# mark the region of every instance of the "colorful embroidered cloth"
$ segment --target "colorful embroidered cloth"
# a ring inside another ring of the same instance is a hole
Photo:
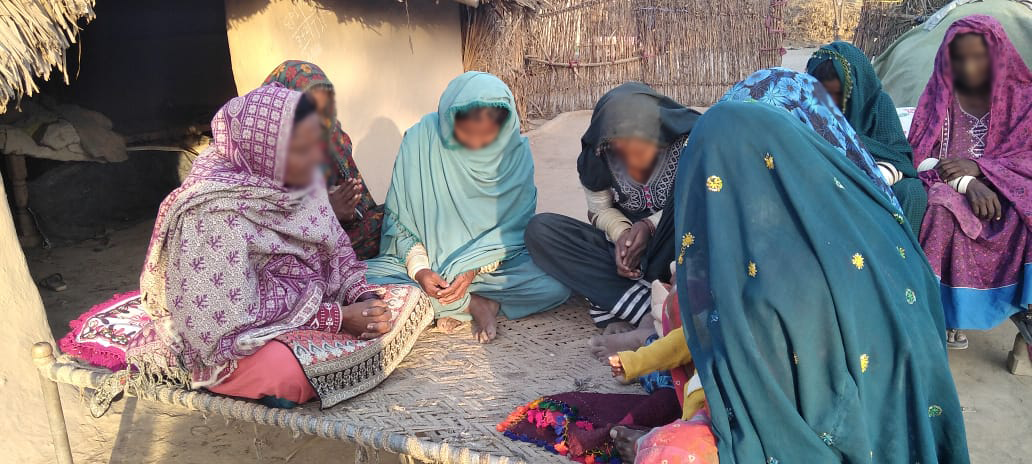
[[[921,173],[929,194],[929,211],[922,226],[921,243],[935,272],[941,279],[947,327],[963,329],[990,329],[1032,302],[1032,237],[1029,232],[1032,222],[1032,127],[1032,75],[999,23],[989,16],[977,15],[957,20],[949,29],[936,58],[935,72],[920,100],[910,133],[917,165],[928,158],[963,156],[977,163],[987,183],[996,191],[1003,207],[1002,219],[989,221],[976,217],[966,197],[944,183],[933,169]],[[993,84],[988,126],[973,132],[977,124],[955,104],[951,66],[949,62],[949,44],[959,34],[983,35],[991,56]]]
[[[141,308],[139,291],[116,295],[109,300],[94,306],[75,320],[70,322],[71,331],[58,342],[61,351],[95,366],[106,368],[115,371],[126,368],[126,351],[132,338],[150,322],[150,316]]]
[[[356,259],[347,236],[331,210],[324,185],[320,181],[301,189],[287,188],[283,180],[295,106],[302,94],[282,87],[266,86],[229,101],[212,119],[213,142],[210,148],[197,158],[187,179],[161,203],[140,282],[144,308],[155,320],[153,324],[165,348],[190,373],[193,388],[216,384],[232,371],[235,360],[252,353],[270,339],[308,325],[325,305],[337,308],[354,303],[364,293],[381,291],[365,281],[365,265]]]
[[[610,428],[615,425],[624,425],[650,428],[668,424],[679,418],[680,414],[674,389],[664,388],[651,395],[589,393],[583,392],[571,392],[543,397],[519,407],[497,426],[497,430],[510,439],[531,443],[577,462],[619,464],[624,462],[617,453],[610,437]]]
[[[352,246],[359,258],[364,260],[375,257],[379,252],[379,243],[384,212],[383,205],[377,205],[368,189],[353,157],[351,139],[343,130],[336,113],[335,94],[333,85],[321,68],[310,62],[289,60],[282,63],[268,75],[262,85],[268,85],[277,82],[292,90],[304,92],[319,88],[327,90],[329,94],[328,111],[324,112],[322,121],[327,137],[327,162],[323,168],[328,188],[342,184],[347,179],[358,179],[362,185],[362,196],[357,209],[360,216],[350,223],[344,225],[352,242]]]
[[[948,363],[938,283],[902,215],[879,188],[833,145],[785,110],[753,103],[725,102],[713,107],[698,121],[681,164],[675,189],[676,235],[681,238],[676,280],[685,338],[702,381],[721,460],[730,463],[969,463],[962,413]]]

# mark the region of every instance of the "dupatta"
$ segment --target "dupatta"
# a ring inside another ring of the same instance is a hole
[[[409,250],[419,242],[426,248],[431,268],[450,281],[460,274],[525,253],[523,233],[536,208],[537,192],[534,184],[533,163],[528,140],[520,134],[520,124],[512,93],[500,79],[485,72],[466,72],[450,82],[440,99],[438,111],[427,115],[405,133],[394,168],[387,198],[380,254],[404,262]],[[493,143],[479,150],[468,150],[454,138],[455,113],[479,107],[506,108],[510,114]],[[389,275],[392,271],[379,269],[382,257],[369,262],[371,272]]]

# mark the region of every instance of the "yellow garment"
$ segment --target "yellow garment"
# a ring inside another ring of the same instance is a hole
[[[627,379],[633,379],[655,371],[671,370],[691,363],[692,357],[685,340],[682,327],[674,330],[647,346],[641,347],[634,351],[623,351],[618,353],[622,365]],[[682,418],[686,420],[691,419],[699,409],[705,405],[705,397],[702,388],[690,390],[686,384],[684,389],[685,395],[682,408]]]

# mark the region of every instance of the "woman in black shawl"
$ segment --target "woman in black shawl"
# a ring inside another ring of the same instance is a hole
[[[666,211],[672,204],[672,189],[681,151],[699,114],[639,82],[627,82],[606,93],[595,106],[589,128],[582,138],[582,149],[577,162],[580,181],[586,192],[590,224],[565,216],[547,213],[536,215],[527,227],[526,244],[536,264],[558,280],[589,300],[592,319],[608,333],[627,331],[633,326],[642,325],[641,336],[628,334],[622,337],[628,344],[638,346],[654,331],[648,317],[650,305],[650,282],[656,279],[669,280],[669,266],[674,257],[672,215]],[[599,357],[606,357],[613,348],[596,339],[593,347]]]

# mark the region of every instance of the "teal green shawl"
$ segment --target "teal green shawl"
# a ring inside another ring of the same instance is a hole
[[[379,269],[379,261],[391,257],[403,263],[408,252],[415,244],[422,243],[426,248],[432,269],[450,281],[462,273],[525,253],[523,233],[529,220],[535,211],[537,193],[533,177],[533,163],[528,140],[520,134],[520,124],[512,93],[500,79],[488,73],[467,72],[452,80],[442,95],[437,112],[425,116],[405,133],[395,165],[385,205],[386,210],[381,243],[381,258],[369,263],[371,275],[392,274],[393,269]],[[454,120],[456,112],[486,105],[509,109],[509,117],[495,141],[485,148],[475,151],[464,148],[454,138]]]
[[[892,99],[882,88],[882,84],[868,58],[860,49],[846,42],[834,42],[820,48],[807,63],[807,70],[810,74],[825,61],[832,60],[843,87],[844,108],[842,112],[859,137],[863,145],[876,160],[890,163],[906,177],[918,177],[913,162],[912,149],[905,135]]]
[[[698,120],[679,166],[674,199],[677,243],[677,287],[685,336],[704,387],[722,464],[875,463],[968,463],[963,417],[947,360],[939,285],[917,241],[891,202],[845,155],[787,111],[763,105],[727,101],[714,106]]]

